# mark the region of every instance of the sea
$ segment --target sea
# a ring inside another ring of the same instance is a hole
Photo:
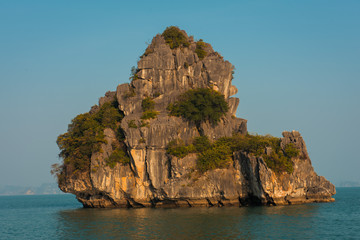
[[[269,207],[263,206],[259,207],[201,208],[151,209],[86,209],[70,194],[51,195],[11,196],[0,196],[0,240],[17,239],[360,239],[360,188],[337,188],[336,201],[332,203],[316,203],[300,205],[278,206]]]

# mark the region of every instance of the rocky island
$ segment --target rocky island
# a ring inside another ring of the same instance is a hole
[[[316,202],[329,202],[334,200],[335,187],[323,177],[316,174],[309,158],[304,140],[298,131],[282,132],[282,138],[247,134],[247,120],[235,117],[239,99],[231,96],[237,93],[237,88],[232,85],[234,66],[213,49],[211,45],[202,40],[196,41],[184,31],[172,26],[167,28],[163,33],[155,36],[132,71],[131,82],[119,85],[115,92],[108,91],[89,112],[76,116],[69,125],[67,132],[59,136],[57,140],[63,162],[52,166],[52,173],[56,175],[59,187],[62,191],[74,194],[84,207],[179,207],[212,206],[281,205]]]

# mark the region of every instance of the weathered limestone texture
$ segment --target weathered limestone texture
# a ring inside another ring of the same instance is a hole
[[[314,171],[303,140],[298,131],[284,132],[281,141],[281,148],[292,142],[300,151],[299,157],[294,160],[294,172],[290,173],[277,174],[270,169],[261,157],[255,157],[244,152],[233,152],[233,163],[226,168],[211,170],[200,175],[196,170],[196,154],[189,154],[185,158],[179,159],[166,153],[166,147],[170,141],[180,138],[186,143],[203,134],[214,140],[237,133],[247,134],[247,120],[235,117],[239,99],[231,96],[237,93],[237,88],[232,85],[232,76],[233,66],[209,46],[206,49],[207,55],[201,61],[195,51],[196,45],[192,37],[188,37],[189,47],[170,48],[161,35],[156,35],[147,49],[147,54],[142,56],[138,63],[136,77],[129,83],[118,85],[116,92],[109,92],[98,101],[100,106],[116,97],[120,109],[125,116],[120,123],[125,135],[125,142],[130,159],[130,164],[126,165],[117,164],[113,169],[106,165],[105,160],[112,152],[111,145],[116,139],[114,130],[107,128],[104,132],[106,143],[101,144],[101,150],[91,156],[91,169],[95,170],[73,176],[69,175],[59,185],[62,191],[75,194],[78,200],[86,207],[164,207],[219,206],[270,205],[333,201],[332,197],[335,193],[335,187],[323,177],[318,176]],[[197,126],[179,117],[169,116],[166,109],[169,103],[174,102],[178,96],[188,90],[207,87],[216,90],[223,94],[229,105],[229,111],[216,126],[206,122]],[[155,109],[159,114],[156,119],[147,120],[148,125],[140,127],[142,123],[140,118],[143,112],[141,102],[146,97],[152,97],[155,103]],[[128,123],[132,120],[139,127],[131,128]],[[95,106],[90,111],[96,111],[100,107]]]

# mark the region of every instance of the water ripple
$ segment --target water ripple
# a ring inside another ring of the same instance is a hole
[[[336,202],[330,203],[268,207],[220,208],[155,209],[83,209],[80,204],[76,202],[73,196],[66,195],[50,196],[32,196],[0,197],[0,239],[137,239],[360,239],[360,188],[340,188],[336,197]]]

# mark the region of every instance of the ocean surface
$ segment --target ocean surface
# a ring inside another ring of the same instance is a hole
[[[4,196],[0,196],[0,240],[15,239],[360,239],[360,188],[337,188],[336,203],[318,203],[303,205],[280,206],[270,207],[195,208],[177,209],[83,209],[73,195]]]

